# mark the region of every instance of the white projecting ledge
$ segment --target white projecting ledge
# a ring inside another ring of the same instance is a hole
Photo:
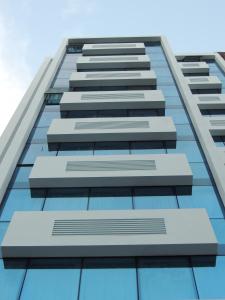
[[[64,92],[62,98],[60,102],[60,110],[63,111],[86,110],[99,110],[100,107],[102,110],[119,109],[165,109],[165,99],[163,93],[159,90],[138,90],[136,91],[109,91],[101,92],[103,91],[89,92]]]
[[[204,117],[204,121],[205,121],[212,136],[225,136],[225,116],[213,116],[211,117]]]
[[[82,49],[83,56],[84,55],[112,55],[131,54],[145,54],[145,47],[144,43],[106,43],[102,44],[85,44]]]
[[[155,72],[151,70],[149,71],[142,71],[137,70],[133,71],[119,71],[85,72],[75,72],[71,74],[70,81],[70,87],[76,88],[83,87],[103,87],[126,86],[151,86],[156,87],[156,76]]]
[[[121,256],[154,256],[193,255],[217,255],[217,241],[206,212],[204,209],[159,209],[161,210],[90,211],[32,212],[16,212],[11,221],[1,246],[2,254],[3,258],[23,258],[46,257],[90,257]]]
[[[76,63],[77,67],[77,70],[95,70],[95,71],[107,69],[150,69],[150,61],[148,56],[146,55],[125,55],[121,56],[89,56],[91,57],[85,56],[80,56],[78,59]]]
[[[155,140],[164,141],[176,141],[176,128],[171,117],[162,117],[133,117],[99,118],[54,119],[51,124],[47,133],[47,137],[48,143],[59,143],[82,142],[118,141],[157,141]]]
[[[81,187],[96,187],[119,186],[192,186],[193,175],[185,154],[151,154],[149,155],[121,155],[99,156],[78,156],[38,157],[36,160],[29,177],[30,188]]]
[[[220,80],[219,80],[217,76],[193,76],[189,77],[185,77],[186,80],[191,90],[221,90],[222,86],[222,84]]]
[[[200,109],[225,109],[225,94],[205,94],[203,95],[194,95],[195,100],[197,104]]]
[[[209,75],[209,67],[207,63],[205,62],[182,62],[178,63],[184,75],[187,74],[191,75],[192,73],[193,75],[198,74]]]

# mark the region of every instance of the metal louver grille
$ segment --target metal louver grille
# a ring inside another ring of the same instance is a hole
[[[102,78],[121,78],[126,77],[124,78],[131,77],[140,77],[141,75],[142,74],[137,72],[131,73],[126,73],[128,72],[124,73],[123,72],[121,73],[110,73],[106,72],[108,73],[98,73],[86,74],[86,78],[94,78],[92,79],[99,78],[97,79]]]
[[[89,58],[89,61],[96,62],[101,62],[116,61],[137,61],[139,60],[138,57],[132,56],[131,57],[127,56],[128,57],[123,58],[125,57],[93,57]]]
[[[198,78],[190,78],[190,81],[193,82],[207,82],[210,80],[207,78],[203,78],[205,77],[201,78],[197,77]]]
[[[225,126],[225,120],[210,120],[210,124],[213,126]]]
[[[209,102],[214,101],[221,101],[220,97],[216,96],[204,97],[206,96],[202,96],[198,97],[199,99],[199,101]]]
[[[102,99],[100,100],[109,99],[143,99],[145,98],[144,93],[122,93],[108,94],[101,93],[103,94],[82,94],[81,96],[81,100],[95,100]]]
[[[136,44],[100,44],[96,45],[93,45],[92,48],[129,48],[127,47],[131,48],[136,47]]]
[[[129,170],[133,171],[138,170],[156,170],[156,164],[155,160],[114,160],[112,161],[68,161],[66,165],[66,171],[125,171]]]
[[[164,218],[144,218],[142,219],[71,219],[55,220],[52,232],[52,235],[56,236],[57,235],[123,235],[132,234],[130,235],[139,234],[166,234],[166,229],[165,222]]]
[[[149,128],[149,122],[147,121],[111,121],[109,122],[76,122],[75,125],[75,129],[119,129],[138,128]]]
[[[183,63],[182,66],[185,67],[197,67],[200,65],[197,63]]]

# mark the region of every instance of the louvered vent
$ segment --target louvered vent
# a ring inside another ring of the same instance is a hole
[[[197,67],[200,65],[197,63],[183,63],[182,66],[185,67]]]
[[[93,57],[89,58],[90,63],[91,61],[94,62],[101,62],[116,61],[126,61],[124,60],[129,61],[127,60],[132,61],[137,61],[139,60],[138,57],[133,56],[131,57],[127,56],[129,57],[123,58],[125,57]]]
[[[75,125],[75,129],[119,129],[138,128],[149,128],[149,122],[147,121],[111,121],[109,122],[76,122]]]
[[[225,120],[210,120],[210,124],[213,126],[225,126]]]
[[[129,160],[131,161],[125,160],[114,160],[112,161],[103,160],[99,161],[68,161],[66,165],[66,171],[117,171],[138,170],[156,170],[156,164],[155,160]]]
[[[121,72],[123,73],[98,73],[86,74],[86,78],[95,78],[93,79],[98,78],[121,78],[126,77],[124,78],[131,77],[141,77],[141,73],[136,72],[132,73],[126,72],[127,73],[123,72],[125,73]]]
[[[52,232],[52,235],[56,236],[60,235],[125,235],[129,234],[133,235],[140,234],[166,234],[165,218],[144,218],[142,219],[81,219],[69,219],[55,220]]]
[[[100,44],[96,45],[93,45],[92,48],[131,48],[136,47],[136,44]]]
[[[121,93],[111,94],[107,93],[107,94],[102,93],[100,94],[82,94],[81,96],[81,100],[97,100],[118,99],[145,99],[145,97],[144,93]]]
[[[193,82],[208,82],[209,80],[209,79],[204,77],[200,78],[199,77],[197,78],[190,78],[190,81]]]
[[[220,97],[216,96],[204,97],[206,96],[202,96],[198,97],[200,102],[201,101],[207,102],[208,100],[208,102],[215,101],[221,101]]]

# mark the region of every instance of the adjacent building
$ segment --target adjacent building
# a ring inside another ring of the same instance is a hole
[[[140,37],[70,38],[63,41],[54,58],[47,58],[43,63],[0,139],[0,236],[1,242],[0,299],[77,299],[81,300],[98,299],[140,300],[161,299],[225,299],[225,221],[224,217],[225,193],[225,62],[218,53],[174,55],[164,36]]]

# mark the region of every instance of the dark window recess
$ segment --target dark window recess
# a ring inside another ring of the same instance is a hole
[[[46,96],[45,101],[46,105],[58,105],[61,99],[62,95],[62,93],[48,93],[50,94],[46,94]]]
[[[67,49],[66,53],[69,54],[77,53],[81,53],[82,51],[82,46],[68,46]]]

